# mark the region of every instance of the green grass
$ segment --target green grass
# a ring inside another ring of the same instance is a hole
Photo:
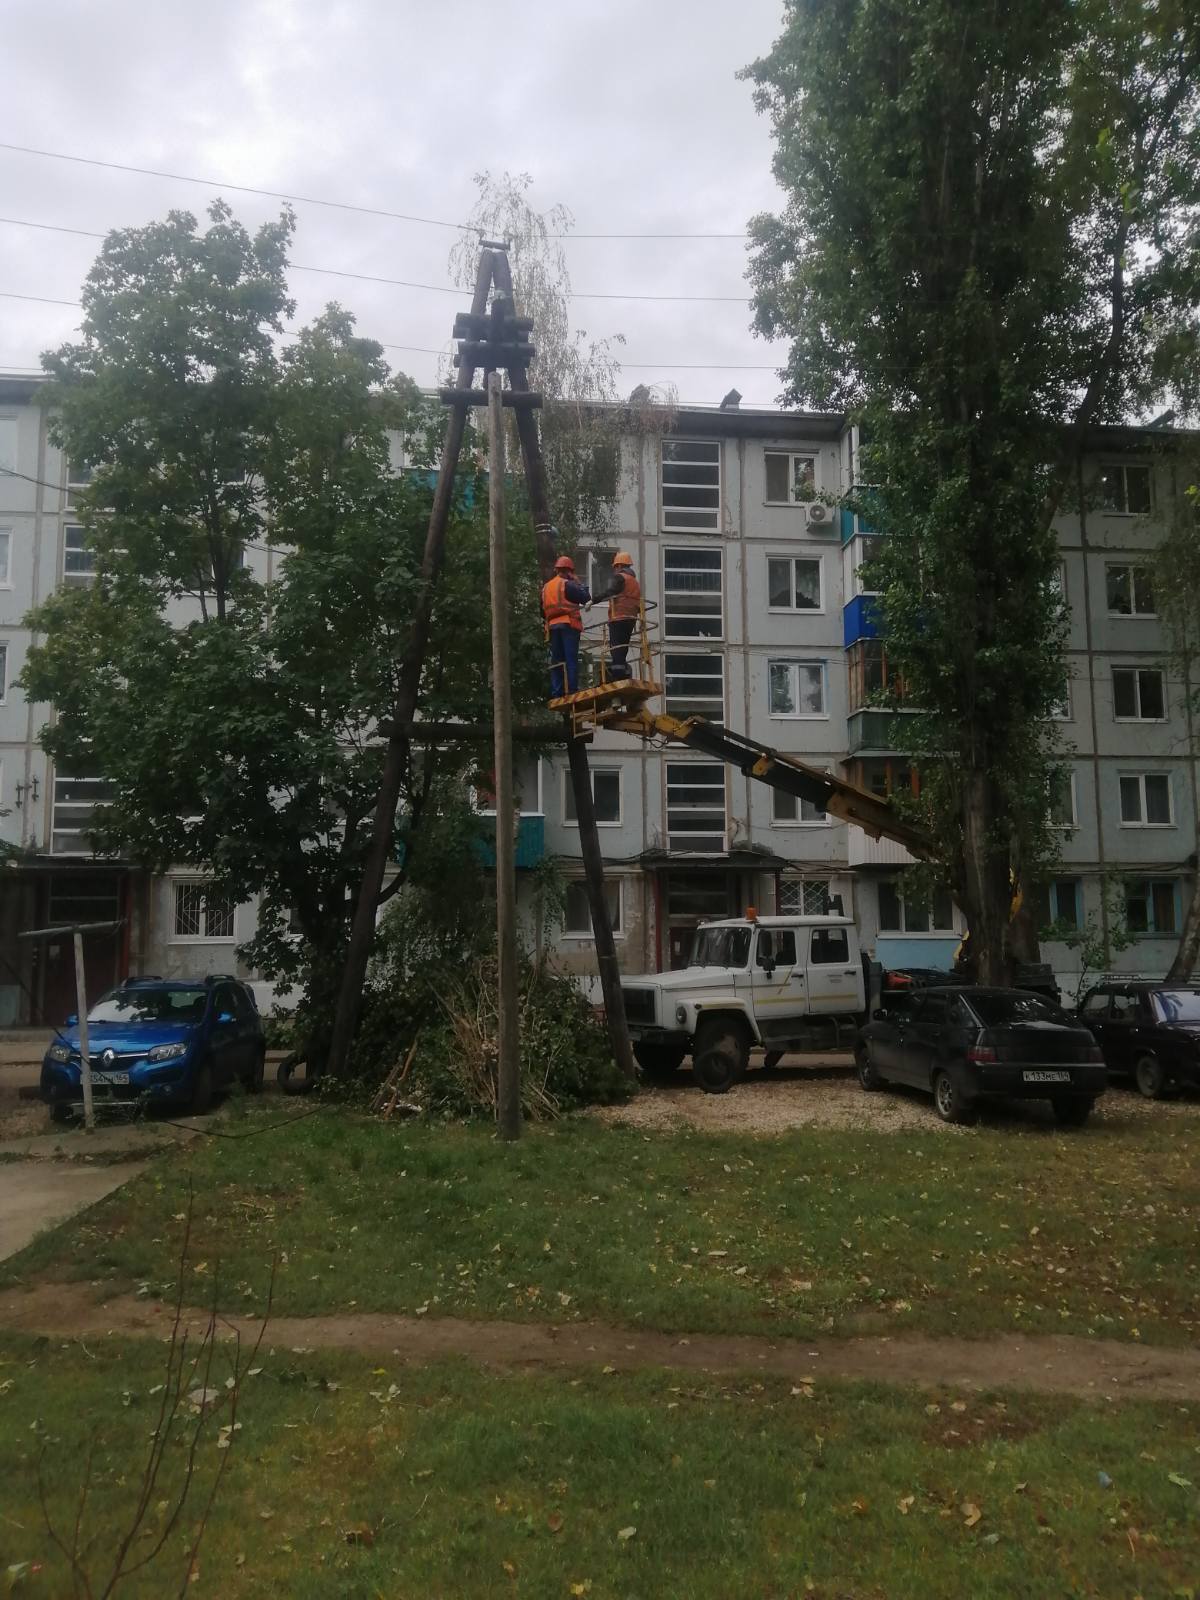
[[[1061,1135],[1041,1128],[991,1129],[963,1137],[805,1130],[775,1140],[685,1133],[657,1136],[580,1119],[529,1131],[517,1147],[503,1147],[481,1127],[388,1126],[324,1112],[256,1138],[208,1140],[163,1159],[136,1183],[42,1238],[0,1272],[2,1282],[63,1275],[157,1295],[170,1290],[190,1185],[194,1188],[194,1221],[188,1296],[205,1304],[218,1266],[225,1308],[262,1311],[270,1258],[279,1251],[276,1311],[384,1310],[495,1318],[601,1318],[676,1331],[732,1331],[793,1336],[860,1331],[974,1333],[1020,1328],[1184,1344],[1200,1327],[1200,1122],[1177,1117]],[[278,1108],[247,1114],[234,1131],[246,1132],[280,1117]]]
[[[867,1597],[1192,1596],[1200,1563],[1200,1459],[1194,1415],[1176,1405],[1105,1405],[1010,1396],[919,1396],[861,1386],[817,1386],[811,1396],[775,1382],[679,1382],[668,1375],[492,1378],[457,1363],[416,1371],[354,1358],[268,1348],[257,1377],[245,1381],[237,1439],[200,1554],[196,1593],[239,1597],[513,1596],[668,1597]],[[43,1563],[18,1591],[56,1596],[70,1591],[65,1566],[46,1536],[37,1502],[35,1462],[39,1449],[60,1528],[72,1521],[90,1436],[96,1435],[92,1489],[82,1528],[95,1536],[94,1574],[126,1524],[155,1416],[162,1347],[103,1340],[89,1346],[0,1338],[0,1480],[6,1485],[0,1528],[0,1570],[15,1562]],[[216,1416],[200,1450],[194,1509],[155,1565],[120,1593],[136,1598],[177,1592],[186,1537],[213,1477]],[[156,1492],[165,1503],[180,1480],[183,1447],[173,1448]]]

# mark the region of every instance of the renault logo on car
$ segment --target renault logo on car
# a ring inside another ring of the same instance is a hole
[[[115,1051],[110,1048],[104,1051],[100,1057],[101,1063],[104,1068],[111,1068],[115,1065],[117,1058]]]

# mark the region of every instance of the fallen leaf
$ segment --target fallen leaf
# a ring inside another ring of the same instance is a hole
[[[915,1496],[910,1494],[903,1497],[897,1503],[897,1508],[902,1515],[907,1515],[915,1500]]]
[[[634,1537],[637,1531],[635,1526],[632,1525],[618,1530],[616,1537],[620,1542],[627,1542]]]
[[[572,1597],[581,1597],[586,1595],[591,1591],[592,1585],[590,1580],[585,1580],[578,1582],[573,1582],[570,1586],[570,1593]]]
[[[982,1513],[977,1504],[968,1501],[963,1503],[960,1508],[964,1519],[965,1525],[969,1528],[976,1526],[981,1519]]]
[[[965,1402],[958,1400],[951,1402],[951,1409],[958,1413],[966,1412],[967,1407]]]
[[[556,1533],[560,1532],[564,1524],[564,1519],[561,1513],[555,1512],[549,1515],[547,1519],[547,1527],[552,1533]]]
[[[503,1560],[501,1564],[504,1571],[510,1579],[515,1579],[517,1572],[516,1566],[510,1560]]]
[[[602,1369],[603,1374],[607,1375],[615,1373],[616,1369],[613,1365],[605,1365]]]
[[[1170,1472],[1168,1476],[1169,1481],[1177,1486],[1184,1488],[1189,1488],[1193,1487],[1192,1483],[1189,1479],[1175,1472]]]
[[[372,1547],[374,1543],[374,1532],[366,1522],[351,1526],[343,1531],[344,1542],[349,1545],[358,1545],[368,1548]]]
[[[934,1415],[940,1412],[940,1405],[936,1403],[930,1403],[925,1406],[925,1410],[928,1415]]]

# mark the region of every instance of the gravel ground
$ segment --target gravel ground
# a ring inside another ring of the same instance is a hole
[[[726,1095],[708,1095],[696,1088],[686,1068],[669,1088],[646,1088],[628,1105],[600,1109],[593,1114],[604,1120],[662,1132],[689,1126],[707,1132],[728,1132],[771,1135],[802,1127],[904,1132],[929,1131],[960,1137],[972,1131],[940,1122],[930,1097],[902,1087],[868,1095],[857,1085],[850,1056],[792,1057],[787,1064],[771,1072],[752,1070],[744,1081]],[[1148,1118],[1200,1117],[1200,1093],[1158,1103],[1147,1101],[1123,1085],[1112,1087],[1098,1102],[1093,1119],[1116,1127]],[[980,1128],[1053,1125],[1049,1106],[1035,1102],[1011,1102],[985,1108]]]

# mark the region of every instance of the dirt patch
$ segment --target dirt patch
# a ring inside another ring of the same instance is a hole
[[[601,1108],[589,1114],[605,1121],[663,1133],[688,1128],[706,1132],[777,1135],[799,1127],[888,1132],[930,1132],[960,1138],[972,1130],[942,1122],[935,1114],[931,1097],[900,1086],[869,1094],[859,1087],[849,1055],[808,1056],[790,1055],[785,1064],[770,1072],[753,1068],[742,1083],[725,1095],[707,1095],[696,1086],[687,1067],[670,1086],[646,1088],[626,1105]],[[1123,1085],[1115,1085],[1099,1098],[1092,1117],[1108,1126],[1119,1127],[1151,1119],[1200,1117],[1200,1094],[1192,1093],[1170,1101],[1150,1102]],[[983,1111],[979,1127],[1056,1127],[1048,1104],[1037,1100],[988,1104]]]
[[[1007,1335],[978,1341],[918,1337],[809,1341],[778,1341],[742,1336],[679,1336],[593,1323],[560,1325],[360,1314],[271,1320],[268,1342],[296,1349],[342,1349],[418,1363],[455,1355],[501,1370],[591,1368],[623,1372],[651,1368],[719,1374],[757,1373],[787,1379],[802,1388],[828,1380],[858,1380],[976,1393],[1014,1389],[1106,1399],[1129,1398],[1189,1401],[1200,1399],[1200,1351],[1143,1347],[1114,1341],[1052,1336]],[[124,1296],[101,1302],[82,1285],[45,1283],[0,1293],[0,1328],[58,1337],[99,1336],[168,1337],[173,1322],[171,1305]],[[256,1319],[222,1318],[224,1334],[254,1337],[259,1325]],[[198,1333],[208,1319],[202,1312],[187,1311],[188,1325]],[[957,1427],[954,1410],[947,1408],[948,1426]]]

